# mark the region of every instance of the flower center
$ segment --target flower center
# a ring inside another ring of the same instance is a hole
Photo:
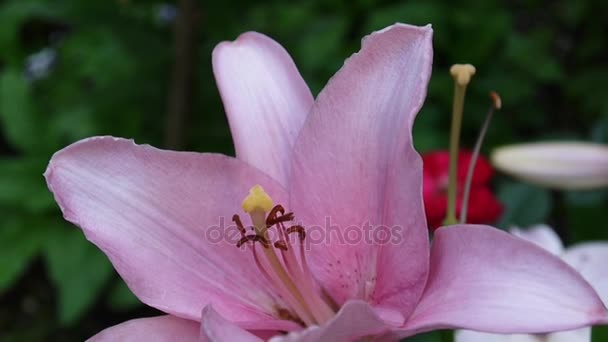
[[[329,299],[322,294],[322,290],[311,274],[306,259],[304,241],[306,237],[304,228],[299,225],[286,226],[294,219],[293,213],[287,212],[280,204],[274,205],[272,200],[260,185],[256,185],[251,189],[249,194],[242,203],[243,210],[250,215],[252,224],[249,235],[238,214],[233,215],[233,219],[243,238],[235,245],[239,248],[245,244],[252,252],[256,265],[260,272],[288,307],[278,309],[277,315],[281,318],[293,320],[305,326],[322,324],[332,318],[335,314]],[[297,241],[293,243],[289,238],[293,233],[297,234]],[[299,258],[296,254],[294,243],[298,245]]]

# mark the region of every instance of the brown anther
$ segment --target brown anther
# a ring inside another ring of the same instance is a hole
[[[267,240],[263,237],[258,235],[247,235],[242,238],[237,242],[236,247],[239,248],[244,244],[248,242],[252,242],[253,243],[257,242],[261,243],[264,248],[268,248],[269,244]]]
[[[286,234],[288,234],[288,235],[292,233],[297,232],[300,240],[302,241],[305,239],[306,235],[305,231],[303,227],[299,225],[295,225],[290,227],[286,230]]]
[[[286,251],[288,250],[288,248],[285,242],[281,241],[277,241],[274,243],[274,247],[281,250]]]
[[[286,222],[293,220],[294,217],[293,213],[286,213],[285,215],[285,209],[280,205],[276,205],[276,206],[272,208],[267,217],[266,222],[267,227],[270,227],[276,224]],[[281,215],[276,215],[279,214]]]
[[[496,110],[500,110],[502,105],[502,103],[501,98],[497,92],[493,91],[491,93],[490,91],[490,96],[493,102],[494,107]]]
[[[243,237],[245,237],[246,230],[240,219],[240,217],[236,214],[232,216],[232,221],[236,224],[237,228]]]

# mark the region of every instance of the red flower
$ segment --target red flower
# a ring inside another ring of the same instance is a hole
[[[440,226],[446,215],[447,205],[447,190],[449,174],[449,151],[435,151],[423,155],[423,192],[426,214],[429,227],[434,230]],[[487,160],[479,155],[472,181],[467,218],[467,223],[491,223],[497,220],[502,213],[503,207],[491,191],[489,184],[495,172]],[[466,176],[472,156],[472,151],[460,151],[457,174],[457,217],[460,217],[460,213]]]

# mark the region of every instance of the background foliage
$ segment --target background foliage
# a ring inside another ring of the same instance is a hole
[[[463,130],[463,143],[471,147],[489,104],[488,90],[500,91],[505,108],[495,118],[484,151],[505,143],[561,138],[608,142],[607,53],[608,22],[597,19],[597,13],[608,13],[608,1],[533,0],[504,2],[481,0],[452,1],[326,0],[259,1],[231,0],[198,3],[199,12],[194,43],[193,96],[184,124],[171,133],[171,94],[175,92],[174,73],[176,62],[174,26],[180,5],[172,2],[124,0],[104,1],[0,0],[0,257],[0,341],[54,340],[81,341],[103,328],[132,317],[157,314],[139,303],[113,270],[106,258],[82,236],[81,232],[63,220],[41,176],[52,153],[83,137],[106,134],[135,138],[137,142],[189,150],[233,153],[228,127],[212,75],[210,57],[214,45],[249,29],[264,32],[286,45],[315,94],[358,46],[363,35],[398,21],[416,24],[434,24],[435,63],[428,98],[416,124],[414,138],[419,151],[446,148],[453,86],[447,70],[453,62],[472,62],[479,70],[469,90]],[[529,186],[501,176],[496,179],[496,190],[508,208],[498,226],[528,225],[545,221],[555,225],[568,243],[592,239],[608,239],[604,216],[608,209],[607,191],[559,193]],[[437,341],[440,334],[430,334],[414,339],[418,341]],[[598,341],[607,336],[603,329],[594,329],[594,338]],[[178,134],[179,144],[168,144],[167,135]]]

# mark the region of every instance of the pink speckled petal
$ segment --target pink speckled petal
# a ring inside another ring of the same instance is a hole
[[[410,313],[422,292],[428,269],[428,238],[422,198],[422,165],[420,157],[413,147],[411,129],[416,115],[424,101],[432,63],[432,28],[396,24],[364,38],[361,50],[349,58],[320,94],[295,146],[290,195],[296,218],[301,219],[310,232],[311,264],[315,274],[339,305],[354,297],[398,310],[405,316]]]

